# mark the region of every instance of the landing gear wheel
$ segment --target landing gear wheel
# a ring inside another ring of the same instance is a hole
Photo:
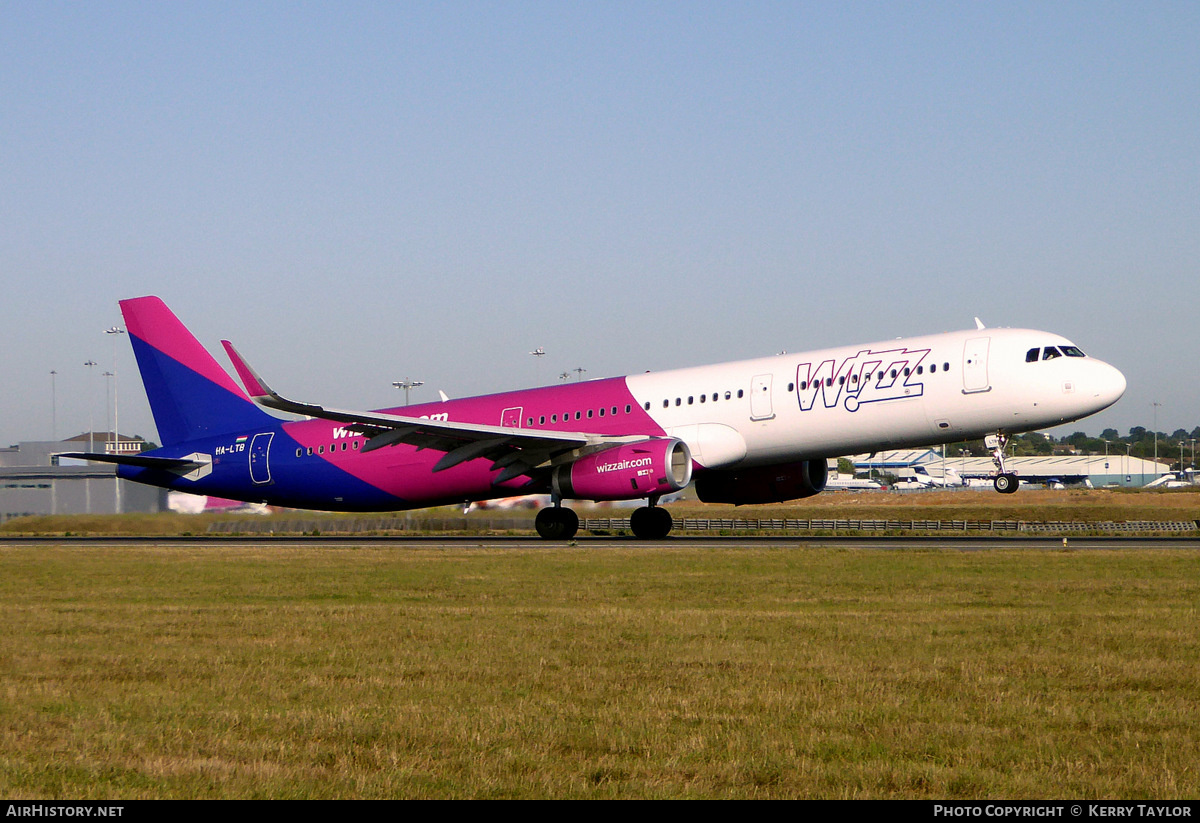
[[[1008,494],[1015,493],[1019,486],[1019,480],[1015,474],[1007,473],[998,474],[994,479],[994,486],[996,491],[1001,493]]]
[[[547,539],[571,539],[577,534],[579,526],[578,515],[571,509],[556,506],[540,510],[535,519],[535,528],[540,537]]]
[[[985,438],[985,445],[992,450],[994,463],[999,471],[994,479],[993,484],[996,491],[1000,493],[1009,494],[1014,493],[1019,486],[1019,481],[1016,475],[1007,471],[1005,464],[1005,450],[1009,438],[1004,432],[1000,432],[995,435],[991,435]]]
[[[673,520],[669,512],[661,507],[653,506],[637,508],[632,514],[630,520],[630,528],[634,535],[640,539],[663,539],[671,532]]]

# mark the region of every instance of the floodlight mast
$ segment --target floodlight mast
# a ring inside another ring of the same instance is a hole
[[[405,391],[405,406],[410,405],[410,393],[411,389],[424,385],[424,382],[419,380],[414,381],[406,377],[403,381],[394,381],[392,386]]]

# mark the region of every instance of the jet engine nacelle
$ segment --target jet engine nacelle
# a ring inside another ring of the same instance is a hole
[[[584,456],[571,463],[555,467],[551,477],[552,490],[564,499],[610,500],[627,500],[674,493],[686,487],[691,480],[692,459],[689,447],[679,439],[663,438],[618,445]]]
[[[827,461],[823,458],[773,466],[759,467],[734,471],[708,471],[699,476],[696,483],[696,493],[701,501],[712,503],[730,503],[738,505],[782,502],[812,496],[822,491],[825,487],[828,475]]]

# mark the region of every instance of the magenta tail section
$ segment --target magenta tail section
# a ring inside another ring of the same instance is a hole
[[[227,373],[159,298],[148,296],[121,301],[121,307],[159,435],[164,445],[268,425],[277,425],[279,421],[259,409],[236,384]]]

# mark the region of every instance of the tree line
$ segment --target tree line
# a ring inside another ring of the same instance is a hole
[[[1116,429],[1107,428],[1097,437],[1078,431],[1066,436],[1058,438],[1038,432],[1010,436],[1008,454],[1015,456],[1031,456],[1060,454],[1109,455],[1125,454],[1153,461],[1156,451],[1159,462],[1168,462],[1174,471],[1195,467],[1195,449],[1200,443],[1200,425],[1190,431],[1180,428],[1171,433],[1155,432],[1136,425],[1124,437]],[[970,456],[985,456],[991,453],[981,439],[947,444],[946,454],[958,455],[965,449]]]

